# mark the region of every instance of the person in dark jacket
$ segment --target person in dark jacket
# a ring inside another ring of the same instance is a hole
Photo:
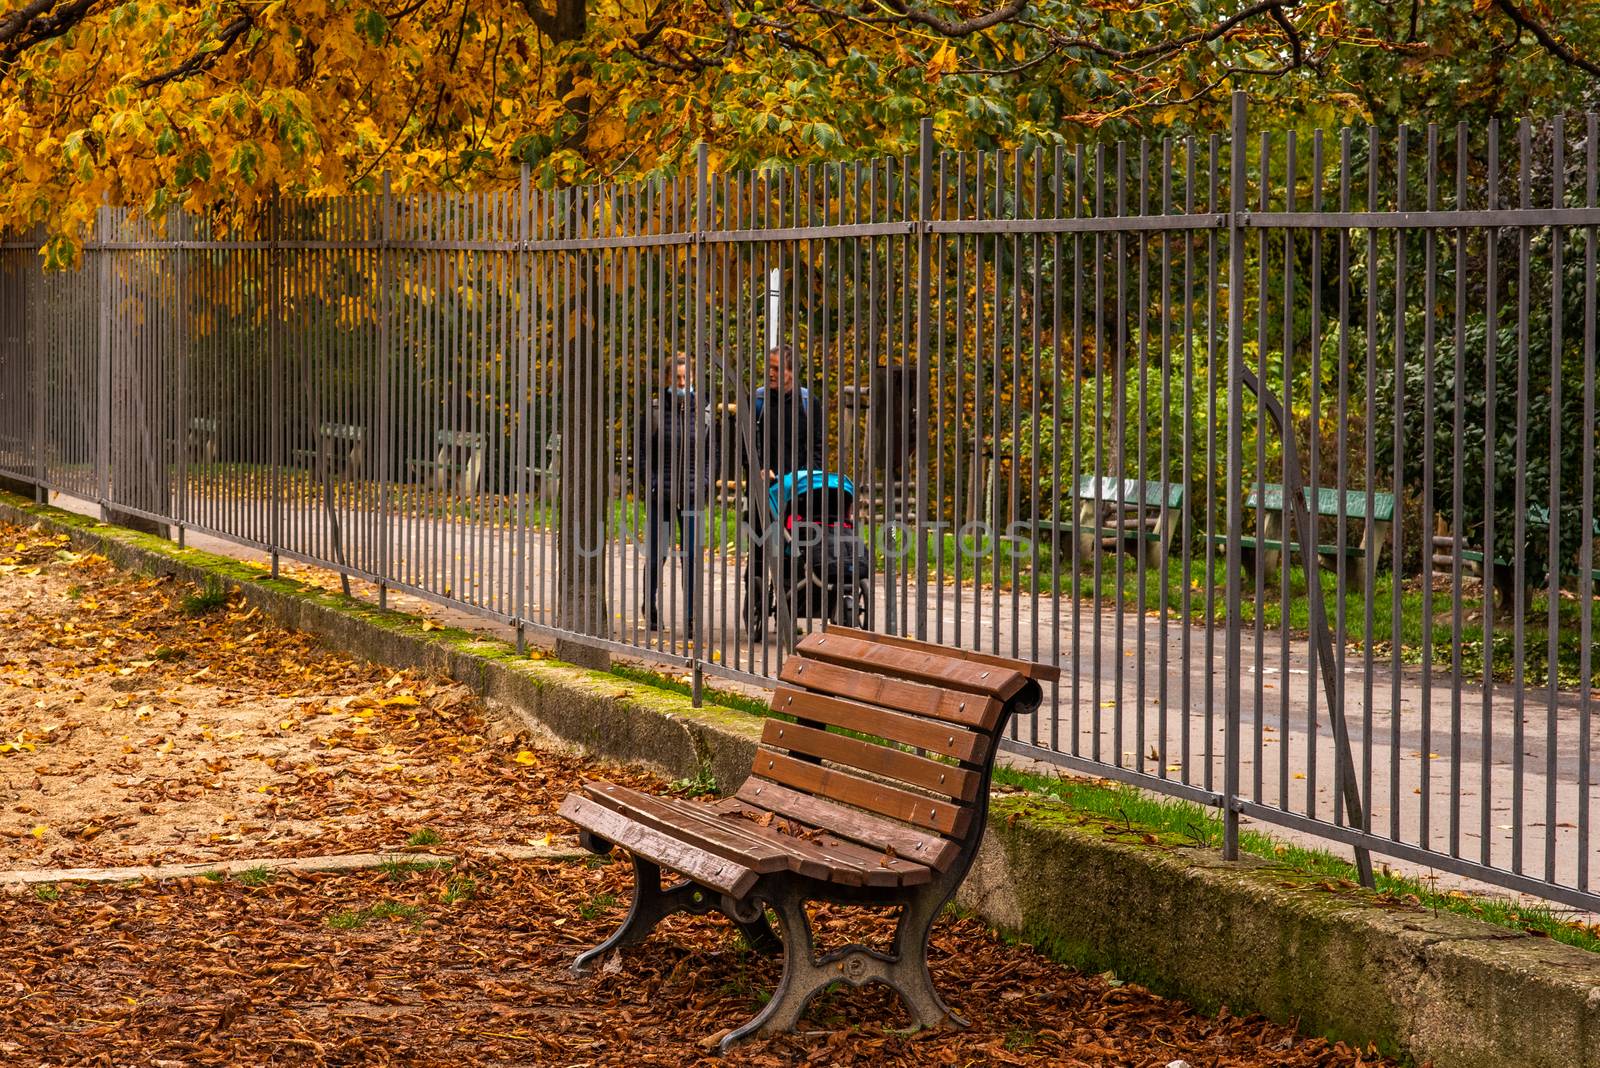
[[[701,513],[709,497],[712,463],[708,422],[694,393],[692,367],[688,356],[679,353],[666,368],[666,381],[649,403],[637,430],[636,456],[646,503],[646,549],[648,564],[647,621],[651,631],[661,628],[660,593],[662,571],[673,545],[681,549],[680,564],[686,633],[693,633],[695,616],[695,576],[699,558]]]
[[[754,392],[754,433],[757,466],[762,481],[767,484],[789,472],[814,469],[820,466],[823,457],[824,425],[814,399],[807,388],[796,386],[792,348],[782,344],[769,351],[766,384]]]
[[[750,484],[750,494],[764,493],[771,484],[791,472],[819,469],[823,461],[825,428],[822,415],[810,391],[796,384],[793,352],[789,345],[778,345],[769,350],[765,385],[756,389],[753,398],[753,445],[756,455],[751,459],[755,472]],[[752,641],[761,641],[765,632],[766,607],[769,603],[766,574],[766,551],[775,547],[766,543],[774,534],[762,522],[767,518],[759,502],[754,502],[752,520],[756,533],[747,570],[747,620]]]

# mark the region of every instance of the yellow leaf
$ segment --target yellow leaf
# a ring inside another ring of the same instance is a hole
[[[514,758],[516,763],[523,765],[532,765],[538,763],[538,757],[530,750],[525,749],[519,751]]]
[[[46,834],[49,829],[47,825],[41,824],[34,826],[30,832],[33,837],[41,839]]]

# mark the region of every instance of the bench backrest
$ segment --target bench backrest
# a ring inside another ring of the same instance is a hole
[[[1085,475],[1080,478],[1075,495],[1081,500],[1098,500],[1107,505],[1117,505],[1125,507],[1176,508],[1181,507],[1185,487],[1180,483],[1141,479],[1120,479],[1108,476]]]
[[[957,864],[980,834],[998,738],[1010,714],[1036,710],[1042,697],[1041,684],[1057,677],[1058,669],[840,627],[803,638],[782,668],[772,710],[794,720],[769,719],[741,799],[842,837],[947,871]]]
[[[1316,515],[1324,517],[1337,517],[1340,513],[1342,496],[1344,513],[1347,518],[1364,521],[1366,517],[1367,492],[1359,489],[1341,491],[1328,487],[1318,487],[1314,508]],[[1280,511],[1284,506],[1284,487],[1280,484],[1267,484],[1259,491],[1252,491],[1246,500],[1246,508],[1265,508],[1270,511]],[[1374,522],[1387,523],[1393,520],[1396,497],[1391,493],[1375,491],[1372,495]],[[1305,487],[1303,493],[1308,509],[1313,507],[1310,487]]]
[[[1549,512],[1548,505],[1535,502],[1528,502],[1526,509],[1526,524],[1532,527],[1547,528],[1549,524]],[[1594,518],[1592,534],[1600,538],[1600,514]]]
[[[436,448],[466,448],[477,449],[483,446],[483,434],[474,432],[441,429],[436,432],[435,437]]]
[[[319,435],[324,438],[356,442],[362,440],[364,436],[364,427],[358,425],[334,423],[321,423],[318,429]]]

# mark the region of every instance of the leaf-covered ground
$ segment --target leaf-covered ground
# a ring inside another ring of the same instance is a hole
[[[571,956],[613,928],[625,910],[631,870],[623,861],[478,861],[442,868],[391,867],[345,875],[255,874],[124,885],[49,885],[0,894],[8,967],[0,977],[0,1062],[10,1065],[432,1064],[679,1065],[713,1059],[711,1039],[755,1012],[777,978],[777,962],[752,955],[716,919],[674,918],[646,946],[613,959],[591,980],[568,975]],[[641,773],[594,765],[519,737],[460,687],[353,663],[228,601],[161,579],[121,572],[45,533],[0,525],[0,867],[13,869],[329,854],[424,844],[436,851],[565,839],[568,830],[553,809],[581,777],[599,775],[665,789]],[[880,989],[832,992],[813,1007],[808,1025],[823,1033],[749,1044],[728,1063],[1159,1065],[1343,1065],[1381,1062],[1259,1020],[1204,1016],[1131,985],[1073,972],[952,915],[937,928],[931,959],[940,989],[975,1026],[962,1033],[901,1037],[889,1029],[906,1021],[892,995]],[[871,915],[827,909],[817,919],[824,943],[884,937],[888,928]]]

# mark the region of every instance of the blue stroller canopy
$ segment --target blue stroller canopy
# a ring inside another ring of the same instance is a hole
[[[802,494],[820,490],[838,491],[853,500],[854,490],[852,482],[843,474],[820,471],[804,470],[785,474],[769,487],[768,496],[773,515],[782,515],[785,506]]]

